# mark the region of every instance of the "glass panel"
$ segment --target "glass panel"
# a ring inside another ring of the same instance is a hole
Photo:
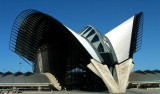
[[[92,35],[95,34],[95,31],[92,29],[90,33],[88,34],[86,38],[87,38]]]
[[[100,43],[98,47],[98,52],[104,52],[104,50],[102,44]]]
[[[92,29],[90,26],[83,34],[83,35]]]
[[[96,34],[93,39],[92,38],[91,43],[93,43],[99,41],[99,38]]]

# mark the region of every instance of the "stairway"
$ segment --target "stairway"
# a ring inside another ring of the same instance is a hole
[[[44,73],[47,77],[51,83],[52,85],[50,86],[52,86],[56,89],[60,91],[61,89],[61,87],[58,81],[55,76],[50,73]]]

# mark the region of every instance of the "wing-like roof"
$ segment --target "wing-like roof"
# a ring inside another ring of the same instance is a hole
[[[29,9],[30,10],[26,10],[19,14],[16,19],[11,32],[10,40],[10,44],[9,48],[16,53],[25,60],[27,59],[28,60],[34,63],[36,62],[35,60],[37,52],[40,46],[51,40],[52,34],[55,35],[59,36],[59,39],[64,37],[60,35],[62,31],[64,34],[66,38],[66,36],[69,37],[73,41],[80,50],[83,55],[90,60],[90,58],[93,58],[99,61],[100,61],[97,55],[94,51],[93,49],[85,39],[77,34],[67,27],[62,24],[58,21],[52,17],[50,16],[35,10]],[[58,34],[53,31],[60,32]]]
[[[110,46],[113,50],[114,54],[113,52],[114,57],[118,58],[117,59],[117,61],[114,61],[120,63],[128,59],[128,58],[132,58],[133,57],[133,53],[134,53],[140,49],[141,47],[142,39],[143,23],[143,13],[138,13],[140,14],[137,14],[121,24],[109,32],[105,34],[106,38],[107,38],[111,45]]]

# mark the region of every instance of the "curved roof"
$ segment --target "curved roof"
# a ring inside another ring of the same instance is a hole
[[[109,32],[104,35],[106,36],[104,36],[97,30],[93,27],[94,26],[89,25],[80,32],[79,34],[87,39],[91,44],[94,49],[95,47],[95,51],[98,55],[102,62],[104,62],[109,65],[114,65],[112,64],[120,63],[130,58],[133,58],[133,54],[141,48],[142,38],[143,20],[143,13],[139,13],[129,19],[115,28]],[[98,52],[100,53],[97,53]],[[102,58],[104,59],[101,59]]]
[[[120,63],[128,59],[129,58],[133,58],[133,53],[134,53],[140,49],[141,47],[142,39],[143,23],[143,13],[138,13],[140,14],[137,14],[121,24],[109,32],[105,34],[106,37],[111,44],[110,47],[113,48],[114,53],[112,55],[117,58],[117,61],[114,61]]]
[[[15,21],[11,32],[9,48],[16,53],[26,61],[28,60],[34,63],[36,62],[35,59],[36,54],[40,46],[44,44],[50,38],[45,34],[47,33],[51,35],[51,34],[55,34],[54,31],[55,30],[59,29],[61,31],[59,32],[64,32],[66,35],[67,36],[72,39],[72,40],[77,46],[85,56],[87,58],[90,60],[92,58],[97,59],[95,60],[100,61],[99,58],[92,48],[85,39],[77,34],[67,27],[66,27],[58,21],[52,17],[50,16],[35,10],[30,9],[24,11],[18,15]],[[60,37],[61,39],[61,35],[56,35]]]
[[[114,63],[120,63],[124,61],[129,58],[132,58],[134,53],[140,49],[141,47],[142,37],[143,17],[143,13],[141,13],[137,14],[114,29],[109,32],[104,36],[101,35],[96,29],[89,25],[79,35],[67,27],[65,26],[54,18],[48,15],[35,10],[30,9],[22,12],[18,15],[15,21],[11,32],[9,48],[16,53],[26,61],[28,60],[35,64],[36,60],[36,55],[38,50],[43,44],[47,44],[48,41],[53,40],[51,37],[56,34],[60,40],[61,36],[62,32],[63,32],[65,36],[69,37],[76,46],[78,49],[88,60],[87,63],[92,58],[100,62],[104,62],[106,60],[102,60],[107,57],[106,62],[109,58],[110,57],[114,60],[108,60],[113,62]],[[105,53],[110,53],[108,54]]]
[[[103,62],[101,58],[100,56],[99,58],[99,54],[96,53],[96,52],[90,43],[84,38],[73,31],[67,27],[70,31],[79,41],[87,51],[92,57],[93,58],[98,61],[101,62]]]
[[[103,40],[103,36],[102,35],[97,29],[90,25],[89,25],[85,27],[79,34],[87,39],[89,40],[87,41],[90,41],[94,47],[99,51],[97,52],[110,52],[108,50],[110,49],[107,49],[108,46],[104,44]]]
[[[111,65],[115,64],[112,59],[115,57],[111,57],[111,50],[109,44],[106,40],[106,39],[97,29],[90,25],[89,25],[85,27],[79,34],[84,37],[85,37],[85,38],[90,44],[94,50],[97,54],[101,61],[102,62],[105,64]]]

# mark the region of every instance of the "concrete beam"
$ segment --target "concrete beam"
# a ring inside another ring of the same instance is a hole
[[[98,71],[94,66],[93,63],[91,63],[86,66],[91,70],[93,71],[91,72],[94,72],[97,76],[101,77],[100,73]]]
[[[110,70],[109,72],[108,66],[104,65],[93,59],[91,59],[91,61],[90,65],[88,65],[86,66],[90,69],[96,74],[98,74],[98,75],[103,81],[107,87],[109,91],[109,92],[114,93],[119,93],[119,88],[114,79],[113,76],[112,77]],[[89,66],[91,66],[91,63],[93,67],[91,68],[92,67],[88,67]]]
[[[104,65],[97,61],[93,59],[91,59],[91,63],[86,66],[91,70],[98,76],[101,78],[107,87],[110,93],[122,93],[126,92],[126,89],[128,85],[129,76],[131,71],[133,67],[132,59],[129,59],[122,63],[118,65],[115,65],[115,72],[114,70],[115,74],[114,72],[115,76],[114,74],[115,77],[113,77],[107,65]]]

